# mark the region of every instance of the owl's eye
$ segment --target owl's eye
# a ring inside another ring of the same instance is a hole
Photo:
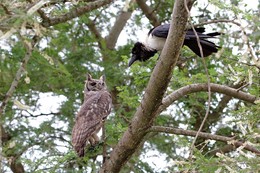
[[[97,84],[95,83],[90,83],[91,86],[95,86]]]

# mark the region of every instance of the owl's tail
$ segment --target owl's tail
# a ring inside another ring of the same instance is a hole
[[[84,157],[85,150],[84,152],[85,145],[83,146],[74,146],[74,150],[75,150],[79,157]]]
[[[84,150],[86,145],[86,141],[87,141],[86,137],[79,134],[79,130],[77,124],[75,124],[74,128],[73,126],[72,135],[72,145],[74,149],[79,157],[84,157],[85,150]]]

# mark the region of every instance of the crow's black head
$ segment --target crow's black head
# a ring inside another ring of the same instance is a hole
[[[157,51],[158,50],[150,49],[144,45],[144,44],[140,42],[136,42],[133,48],[132,49],[132,57],[129,62],[128,64],[129,68],[134,62],[138,60],[141,61],[145,61],[152,57],[153,56],[154,56]]]

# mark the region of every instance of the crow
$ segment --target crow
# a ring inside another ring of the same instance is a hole
[[[169,32],[170,24],[163,24],[165,25],[161,25],[154,28],[149,31],[146,39],[145,42],[137,42],[135,43],[133,48],[132,49],[132,56],[128,64],[129,68],[136,60],[143,61],[145,61],[149,59],[154,56],[157,52],[162,50]],[[217,36],[221,34],[222,33],[216,32],[204,34],[203,33],[205,32],[205,28],[201,27],[202,28],[195,28],[195,32],[196,31],[199,38],[200,43],[202,47],[203,52],[203,56],[206,57],[212,54],[213,53],[217,52],[220,47],[216,45],[212,42],[207,40],[209,38],[216,38],[213,36]],[[188,29],[186,33],[183,45],[187,46],[197,55],[201,57],[200,50],[198,45],[196,36],[193,30],[192,29]]]

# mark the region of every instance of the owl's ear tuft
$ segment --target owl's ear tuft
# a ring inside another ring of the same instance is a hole
[[[92,79],[92,77],[88,72],[87,77],[87,81],[93,80]]]
[[[104,83],[105,81],[105,76],[103,74],[100,78],[100,81],[101,79]]]

